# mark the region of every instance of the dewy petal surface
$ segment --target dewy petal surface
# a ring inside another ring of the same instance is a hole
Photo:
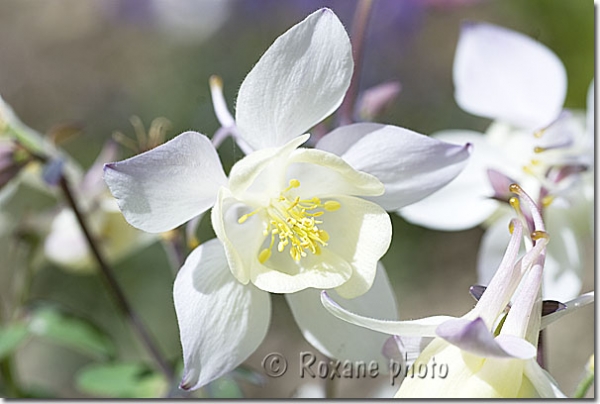
[[[302,134],[336,110],[341,103],[350,83],[353,67],[351,44],[344,27],[332,11],[328,9],[320,9],[279,37],[264,54],[245,79],[241,86],[236,103],[236,121],[244,140],[256,150],[268,147],[281,146],[291,139]]]
[[[453,71],[456,101],[462,109],[475,115],[508,122],[522,129],[535,130],[544,128],[557,118],[563,106],[567,87],[567,81],[565,68],[555,54],[542,44],[522,34],[487,23],[465,23],[462,28],[456,52]]]
[[[326,356],[340,360],[361,361],[368,363],[373,360],[377,360],[381,369],[388,367],[388,362],[382,355],[382,348],[388,336],[383,334],[349,324],[335,317],[322,306],[319,295],[321,291],[311,288],[295,293],[285,295],[292,311],[293,315],[305,338],[322,353]],[[329,291],[346,308],[366,316],[378,316],[391,320],[397,319],[397,315],[395,297],[384,268],[379,264],[374,284],[368,292],[354,299],[346,300],[339,297],[335,291]]]
[[[421,199],[436,191],[454,179],[464,168],[470,153],[467,144],[459,145],[444,142],[400,127],[370,123],[359,123],[338,128],[320,140],[315,147],[340,156],[355,169],[373,175],[385,185],[385,194],[371,199],[387,210],[396,210]]]
[[[477,132],[458,130],[451,130],[437,133],[433,135],[436,139],[459,145],[469,143],[473,145],[473,149],[466,167],[458,176],[458,177],[443,188],[422,200],[402,209],[398,213],[411,223],[434,229],[452,231],[463,230],[479,225],[493,213],[498,207],[498,202],[489,198],[495,194],[487,176],[487,168],[493,168],[502,172],[509,163],[487,139],[484,135]]]
[[[269,326],[271,309],[270,296],[252,285],[243,285],[232,276],[221,244],[217,239],[213,239],[196,248],[189,256],[178,274],[174,284],[174,300],[179,326],[184,359],[184,369],[181,387],[185,389],[196,389],[232,370],[243,362],[262,342]]]
[[[154,233],[167,231],[176,227],[207,210],[214,204],[219,187],[227,184],[227,180],[215,149],[207,137],[195,132],[185,132],[168,142],[149,151],[120,162],[105,164],[104,178],[111,192],[115,197],[124,216],[131,225],[145,231]]]

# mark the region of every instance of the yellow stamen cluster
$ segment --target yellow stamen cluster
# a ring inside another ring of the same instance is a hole
[[[318,227],[323,221],[317,219],[327,211],[336,211],[342,206],[339,202],[330,200],[323,203],[319,198],[306,199],[292,198],[285,194],[293,188],[300,187],[300,182],[295,179],[291,179],[287,188],[283,190],[278,198],[272,200],[270,205],[265,208],[261,208],[243,216],[238,220],[240,224],[244,223],[248,218],[264,209],[268,217],[267,228],[263,231],[264,236],[271,235],[269,247],[260,251],[258,258],[261,263],[266,262],[270,257],[277,238],[277,251],[282,253],[289,244],[289,255],[297,262],[303,257],[307,257],[307,250],[318,256],[321,252],[321,247],[326,246],[329,239],[328,233]]]

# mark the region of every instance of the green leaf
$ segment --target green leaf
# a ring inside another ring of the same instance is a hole
[[[115,348],[110,338],[100,330],[83,319],[64,314],[55,309],[49,308],[41,308],[34,313],[29,325],[29,330],[34,334],[52,341],[59,344],[102,359],[114,356]]]
[[[19,323],[15,323],[0,328],[0,359],[4,359],[5,357],[9,355],[16,350],[25,339],[27,337],[28,333],[27,327],[23,324]]]
[[[92,395],[107,398],[145,398],[160,397],[166,391],[168,384],[162,376],[147,369],[144,365],[132,363],[116,363],[112,364],[96,364],[90,365],[82,369],[76,376],[76,384],[78,389],[83,392]]]

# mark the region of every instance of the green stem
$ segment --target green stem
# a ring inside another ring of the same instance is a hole
[[[588,371],[586,375],[582,381],[581,381],[577,387],[573,398],[584,398],[586,395],[588,391],[594,382],[595,377],[595,373],[592,371]]]
[[[136,331],[142,342],[157,364],[160,369],[170,382],[173,380],[175,375],[173,369],[170,365],[163,357],[160,351],[141,320],[126,298],[124,293],[113,274],[113,270],[109,266],[106,261],[90,231],[86,219],[75,200],[74,195],[66,178],[63,175],[60,180],[60,186],[69,204],[75,215],[92,253],[98,264],[100,271],[110,290],[118,307],[129,321],[135,331]]]

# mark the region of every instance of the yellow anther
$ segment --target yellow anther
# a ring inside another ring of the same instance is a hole
[[[258,209],[254,211],[247,214],[245,214],[238,219],[238,223],[241,224],[242,224],[250,217],[254,215],[260,211],[262,209]]]
[[[200,245],[200,241],[199,240],[196,236],[192,236],[188,241],[188,246],[190,249],[194,249]]]
[[[331,212],[334,211],[338,210],[341,206],[341,205],[339,202],[335,201],[328,201],[323,204],[324,209]]]
[[[522,171],[529,175],[535,176],[535,173],[532,167],[530,166],[523,166]]]
[[[315,244],[315,251],[313,253],[316,255],[320,255],[322,251],[320,246],[319,244]]]
[[[554,201],[555,197],[551,195],[546,195],[548,196],[543,197],[541,202],[543,207],[546,208],[551,205],[552,202]]]
[[[287,192],[300,186],[300,182],[295,179],[289,180],[289,186],[282,191],[279,197],[272,199],[268,207],[258,209],[242,216],[238,219],[238,223],[242,224],[251,216],[261,211],[268,217],[263,233],[264,237],[271,235],[270,246],[261,250],[258,256],[259,262],[264,263],[270,258],[277,238],[277,252],[283,252],[289,245],[289,254],[293,260],[298,261],[303,257],[307,257],[307,252],[317,255],[321,253],[322,247],[326,246],[329,239],[329,234],[318,226],[324,222],[314,218],[324,216],[325,211],[335,211],[341,207],[341,203],[336,201],[329,201],[322,203],[320,199],[316,197],[309,199],[301,199],[297,196],[290,197]]]
[[[517,184],[514,183],[509,186],[509,190],[510,192],[518,195],[522,193],[523,191],[521,187]]]
[[[260,263],[263,264],[271,257],[271,250],[267,248],[264,248],[259,254],[258,258]]]
[[[531,239],[535,241],[536,240],[544,239],[549,240],[549,234],[544,231],[536,230],[531,233]]]
[[[518,198],[516,197],[512,197],[509,199],[509,203],[516,211],[520,211],[520,203]]]
[[[211,75],[209,79],[209,83],[210,87],[222,88],[223,87],[223,83],[221,77],[216,75]]]
[[[547,149],[543,147],[536,146],[535,148],[534,146],[534,153],[541,153],[545,151]]]
[[[536,159],[532,159],[531,161],[531,165],[538,166],[542,164],[542,162],[540,160]]]
[[[539,138],[541,138],[543,135],[545,131],[545,129],[541,129],[543,130],[539,130],[535,132],[534,133],[534,137]]]
[[[511,221],[509,224],[509,231],[511,235],[513,234],[514,230],[514,223]]]
[[[168,241],[172,241],[176,239],[178,235],[178,233],[174,230],[170,230],[160,234],[160,235],[162,239]]]

